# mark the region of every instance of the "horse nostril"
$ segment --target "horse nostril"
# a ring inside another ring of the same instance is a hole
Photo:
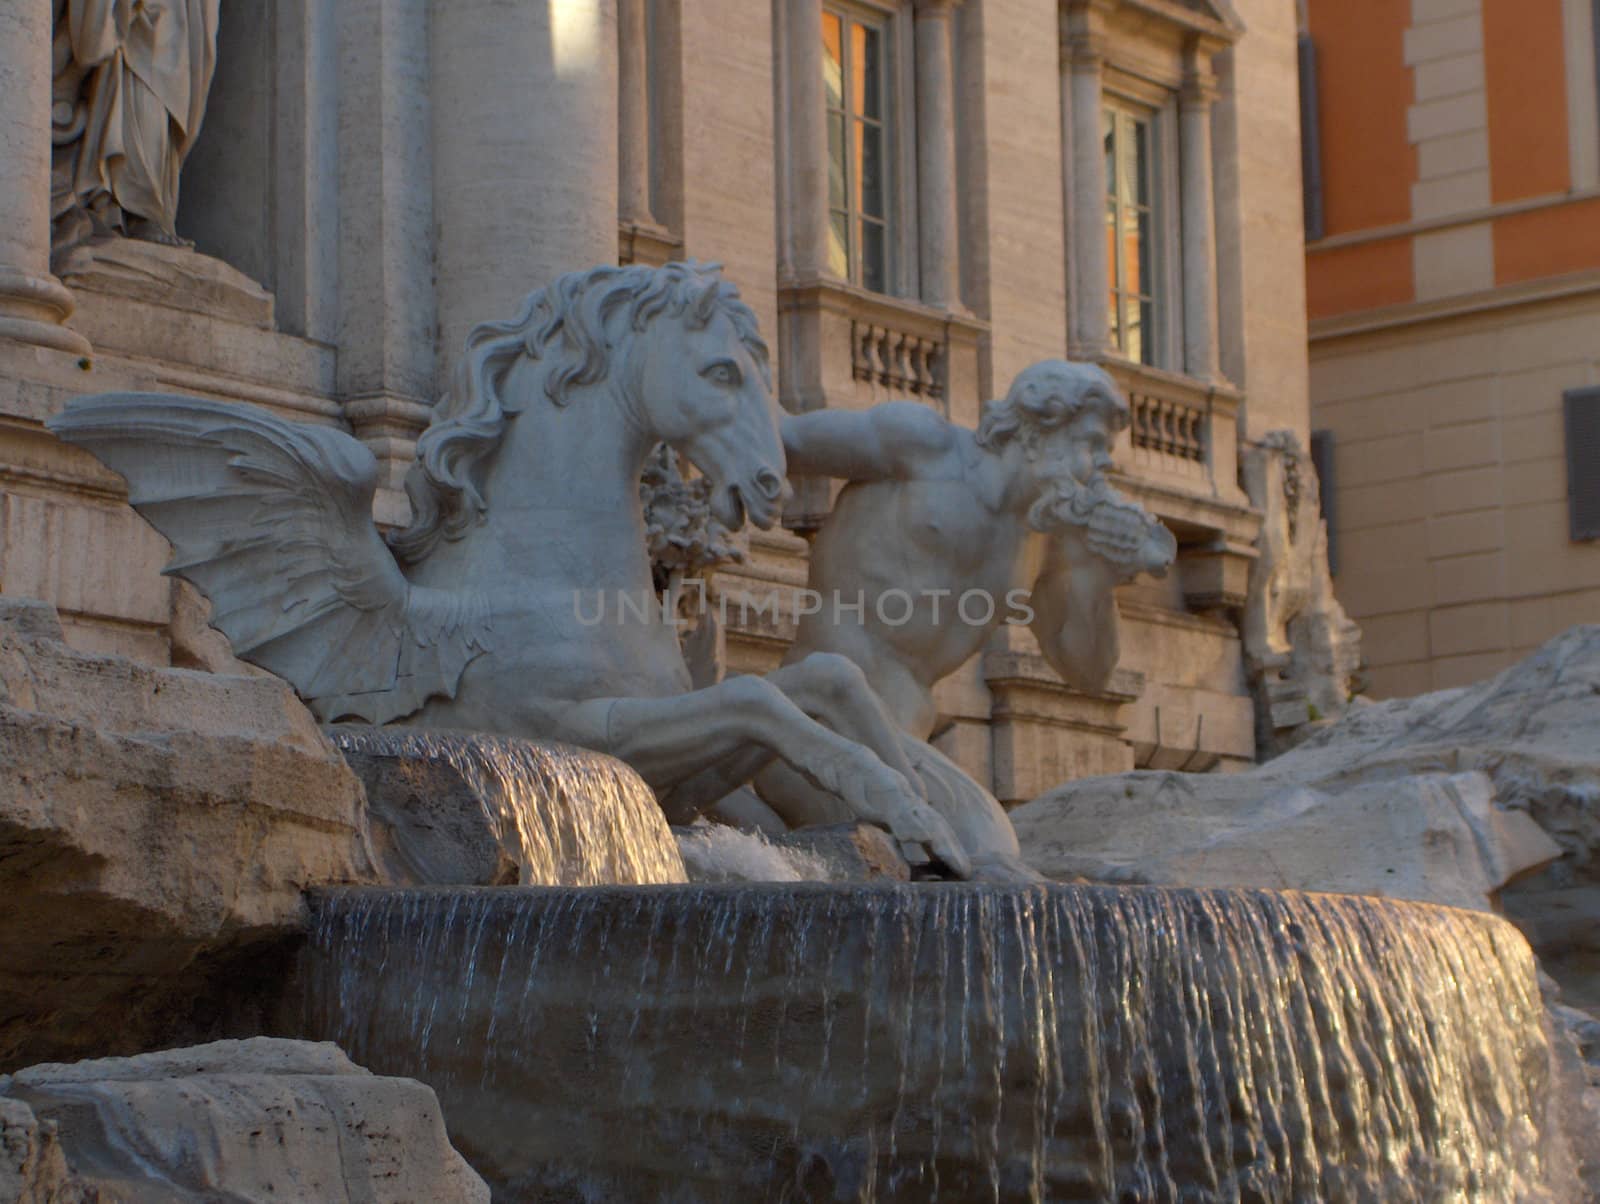
[[[763,469],[756,474],[754,484],[762,496],[769,501],[776,501],[782,494],[784,487],[783,479],[770,469]]]

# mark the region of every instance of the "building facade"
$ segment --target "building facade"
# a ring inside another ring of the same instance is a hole
[[[405,520],[401,479],[469,327],[516,312],[526,294],[563,270],[604,262],[720,261],[757,312],[774,353],[781,403],[793,412],[911,397],[966,425],[1030,361],[1065,356],[1102,362],[1128,393],[1134,418],[1118,449],[1119,485],[1165,520],[1180,538],[1179,571],[1122,592],[1124,664],[1104,696],[1077,695],[1056,678],[1022,629],[1010,629],[941,688],[942,746],[1009,802],[1071,777],[1135,767],[1229,767],[1254,759],[1263,704],[1287,727],[1306,718],[1305,693],[1284,685],[1287,648],[1249,647],[1251,586],[1266,528],[1282,527],[1309,425],[1297,97],[1297,16],[1291,0],[491,0],[222,0],[205,122],[184,162],[176,228],[193,249],[116,239],[71,256],[52,244],[52,143],[60,155],[62,20],[70,1],[25,0],[0,14],[0,187],[10,219],[0,236],[0,589],[54,602],[74,643],[163,663],[231,665],[190,589],[160,575],[166,544],[128,508],[120,481],[39,426],[76,393],[148,388],[257,404],[290,419],[346,426],[384,466],[379,521]],[[804,584],[807,541],[829,509],[828,483],[800,481],[782,530],[751,535],[748,559],[717,574],[724,595]],[[776,665],[794,621],[783,609],[731,623],[720,636],[731,672]],[[1302,534],[1293,554],[1311,566],[1321,544]]]
[[[1600,395],[1600,251],[1600,108],[1596,99],[1596,12],[1594,0],[1307,0],[1304,6],[1310,166],[1308,268],[1314,425],[1332,435],[1335,577],[1341,599],[1364,628],[1372,692],[1395,696],[1462,684],[1497,671],[1572,623],[1600,621]]]

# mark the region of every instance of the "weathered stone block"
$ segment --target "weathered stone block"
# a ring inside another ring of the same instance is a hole
[[[303,889],[313,885],[374,880],[366,845],[361,787],[284,683],[276,681],[151,668],[118,658],[79,654],[63,645],[53,610],[40,603],[0,601],[0,891],[8,905],[0,909],[0,1067],[48,1058],[137,1050],[210,1025],[228,989],[274,971],[268,952],[300,929]]]
[[[377,1077],[357,1066],[331,1044],[255,1038],[122,1058],[33,1066],[0,1080],[0,1199],[30,1201],[228,1201],[314,1200],[337,1204],[390,1204],[424,1200],[447,1204],[488,1204],[489,1189],[450,1145],[434,1091],[413,1079]],[[8,1171],[22,1185],[17,1195],[6,1195]],[[14,1141],[23,1157],[11,1156]]]

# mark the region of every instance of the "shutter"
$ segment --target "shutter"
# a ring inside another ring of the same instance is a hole
[[[1600,387],[1568,390],[1564,395],[1567,486],[1571,538],[1576,541],[1600,540]]]
[[[1314,430],[1310,436],[1310,456],[1319,484],[1320,513],[1327,527],[1327,555],[1330,574],[1336,575],[1338,571],[1338,552],[1336,522],[1336,486],[1334,460],[1335,439],[1331,430]]]
[[[1322,159],[1320,143],[1320,99],[1319,95],[1316,46],[1310,34],[1301,34],[1298,39],[1303,200],[1304,208],[1305,240],[1310,243],[1324,237],[1324,204],[1322,180]]]

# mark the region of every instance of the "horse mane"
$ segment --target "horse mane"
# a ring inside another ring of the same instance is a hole
[[[728,317],[771,388],[768,351],[759,331],[755,314],[740,300],[737,288],[720,277],[720,264],[689,262],[662,265],[603,266],[566,274],[530,294],[515,319],[480,323],[471,330],[456,371],[454,387],[437,407],[434,418],[418,440],[416,458],[404,482],[413,515],[409,527],[389,537],[390,546],[402,563],[414,563],[429,555],[440,539],[457,540],[488,513],[483,481],[487,463],[502,443],[509,422],[526,403],[503,398],[500,389],[511,366],[523,355],[547,363],[543,392],[554,405],[565,406],[574,389],[606,380],[617,341],[625,333],[643,331],[655,318],[683,316],[691,329],[701,329],[719,313]]]

